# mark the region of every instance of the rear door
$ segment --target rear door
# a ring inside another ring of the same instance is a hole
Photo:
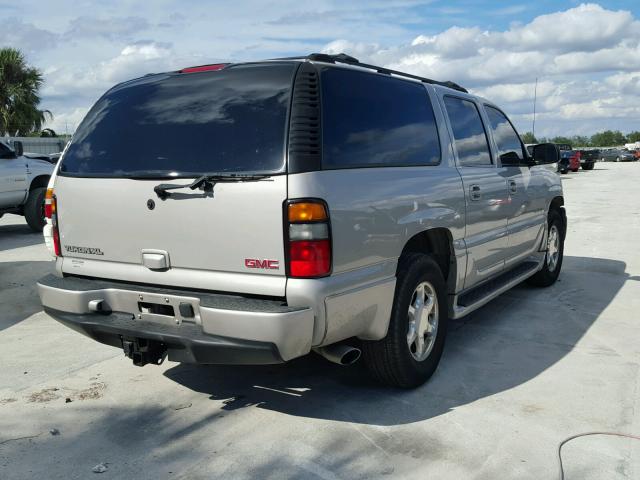
[[[467,275],[464,287],[468,288],[502,272],[504,266],[507,243],[506,227],[507,223],[508,195],[505,179],[500,176],[492,159],[487,135],[477,105],[471,100],[455,96],[447,95],[443,98],[453,137],[458,166],[465,190],[466,214],[466,227],[465,240],[468,254],[467,267]]]
[[[283,203],[287,197],[287,182],[285,170],[285,147],[290,91],[296,66],[293,62],[234,66],[216,71],[154,75],[115,87],[97,102],[78,130],[62,161],[55,185],[63,258],[63,271],[83,275],[146,283],[280,296],[285,292],[285,275],[283,233]],[[215,184],[212,192],[187,188],[172,190],[169,198],[161,199],[153,190],[159,184],[188,185],[195,178],[205,173],[232,174],[269,174],[268,178],[256,181]]]

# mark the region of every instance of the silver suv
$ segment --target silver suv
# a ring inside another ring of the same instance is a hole
[[[39,293],[46,312],[60,322],[103,343],[119,347],[138,365],[169,360],[202,363],[259,364],[285,362],[313,351],[344,365],[362,357],[375,377],[390,385],[414,388],[432,375],[443,352],[448,318],[461,318],[525,279],[542,287],[554,283],[561,269],[566,222],[559,176],[539,164],[558,162],[558,149],[552,144],[536,145],[530,157],[510,121],[498,107],[450,82],[439,82],[369,65],[345,55],[314,55],[249,63],[208,65],[146,76],[113,87],[90,110],[61,159],[47,195],[48,234],[55,251],[56,274],[39,280]]]

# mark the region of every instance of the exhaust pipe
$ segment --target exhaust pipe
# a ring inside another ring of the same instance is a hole
[[[361,357],[361,350],[351,346],[343,344],[334,344],[326,346],[312,349],[320,355],[332,362],[341,365],[350,365],[356,362]]]

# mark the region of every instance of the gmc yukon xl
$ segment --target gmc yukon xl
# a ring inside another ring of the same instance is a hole
[[[451,82],[440,82],[366,64],[346,55],[313,54],[306,57],[247,63],[206,65],[134,79],[111,88],[90,110],[61,158],[46,194],[46,233],[55,255],[55,273],[42,278],[37,286],[44,309],[54,319],[98,341],[120,348],[137,365],[164,361],[229,364],[261,364],[285,362],[314,351],[337,363],[352,363],[361,356],[376,379],[393,386],[414,387],[426,381],[435,370],[444,348],[448,319],[463,317],[525,279],[537,286],[553,285],[561,270],[566,222],[560,178],[543,165],[560,160],[555,144],[537,144],[529,155],[509,119],[499,107]]]

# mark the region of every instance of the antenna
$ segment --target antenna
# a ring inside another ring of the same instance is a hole
[[[538,79],[536,76],[535,82],[534,93],[533,114],[532,137],[533,136],[535,140],[535,130],[536,112],[537,92],[537,87]]]

